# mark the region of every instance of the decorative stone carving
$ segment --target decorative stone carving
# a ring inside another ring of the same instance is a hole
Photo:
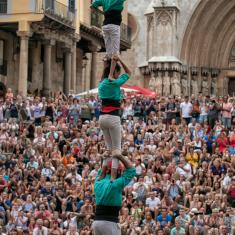
[[[172,20],[170,14],[166,11],[161,11],[158,16],[157,19],[157,20],[156,24],[158,25],[162,24],[160,25],[166,26],[169,22],[170,24]]]
[[[163,78],[163,95],[165,96],[169,96],[170,94],[170,86],[171,86],[170,82],[170,78],[167,71],[166,73],[165,71],[165,76]]]
[[[207,77],[203,77],[202,80],[202,94],[204,95],[208,95],[209,93],[209,87],[208,78]]]
[[[174,72],[173,74],[172,87],[172,93],[177,96],[180,96],[181,94],[181,87],[180,78],[180,74],[178,72]]]
[[[149,31],[151,29],[153,20],[153,16],[151,15],[150,14],[147,18],[147,30]]]

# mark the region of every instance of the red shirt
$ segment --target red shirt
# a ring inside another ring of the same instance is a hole
[[[218,145],[219,147],[219,151],[222,153],[226,151],[227,150],[227,146],[229,143],[227,138],[223,139],[219,137],[217,140]]]

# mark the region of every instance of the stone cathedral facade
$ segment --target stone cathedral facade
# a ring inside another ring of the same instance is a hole
[[[133,29],[132,42],[132,49],[123,55],[130,60],[134,73],[134,77],[133,82],[138,83],[155,91],[160,95],[175,95],[179,96],[203,93],[205,95],[221,95],[228,94],[233,96],[235,91],[235,33],[234,28],[235,10],[235,1],[227,0],[142,0],[138,1],[134,0],[129,0],[130,23]]]

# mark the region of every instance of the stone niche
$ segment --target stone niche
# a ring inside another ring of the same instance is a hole
[[[146,68],[149,67],[151,72],[149,84],[149,88],[156,92],[157,94],[165,96],[173,95],[180,96],[181,94],[181,75],[180,70],[181,66],[180,62],[176,62],[176,61],[172,62],[168,61],[169,62],[151,61],[150,61],[147,67],[146,65],[145,68],[142,68],[142,73],[145,73]]]

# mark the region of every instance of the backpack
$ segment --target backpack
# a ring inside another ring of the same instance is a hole
[[[10,107],[10,117],[13,118],[18,118],[18,110],[15,104],[12,104]]]

